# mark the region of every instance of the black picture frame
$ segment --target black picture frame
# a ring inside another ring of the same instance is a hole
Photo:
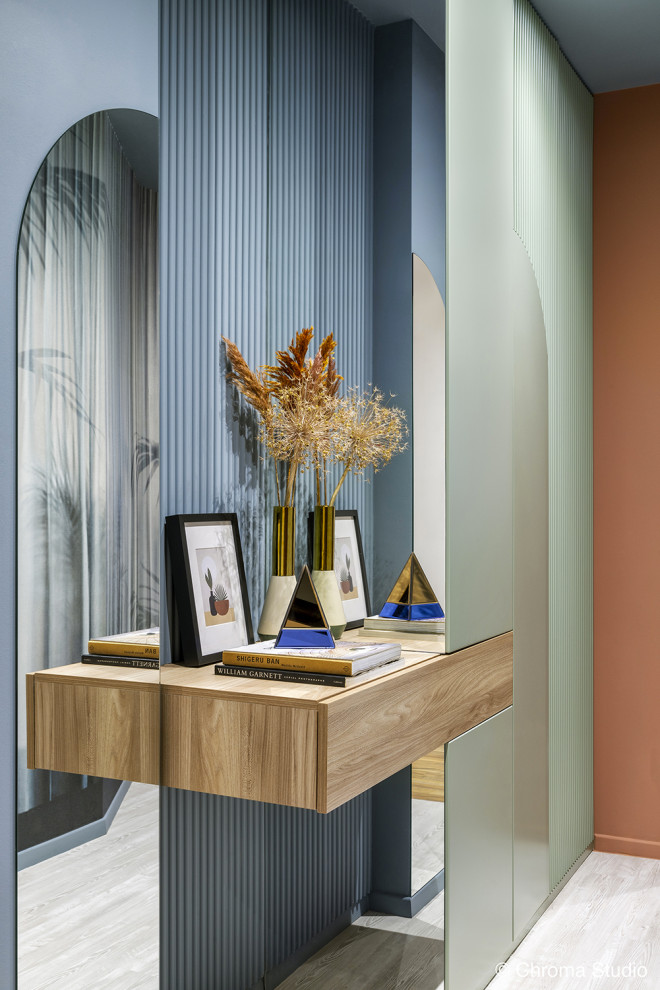
[[[165,562],[172,661],[195,668],[221,661],[223,649],[247,645],[253,641],[253,630],[237,516],[235,513],[183,514],[168,516],[165,520]],[[207,572],[212,579],[208,587]]]
[[[371,614],[370,599],[364,559],[363,547],[359,522],[358,511],[354,509],[336,509],[335,514],[335,565],[337,565],[337,540],[345,538],[342,532],[338,535],[338,523],[342,520],[347,520],[353,543],[357,549],[360,574],[357,583],[361,590],[357,605],[344,606],[351,611],[358,609],[360,614],[347,620],[346,629],[363,627],[365,618]],[[310,511],[308,517],[308,554],[310,570],[312,566],[313,544],[314,512]],[[345,599],[345,595],[338,577],[338,585],[343,605]],[[340,531],[345,527],[339,525]]]

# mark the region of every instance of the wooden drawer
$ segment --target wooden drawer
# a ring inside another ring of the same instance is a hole
[[[67,667],[27,675],[28,711],[28,767],[151,783],[159,783],[160,700],[157,673],[151,682],[134,678],[88,676],[86,665],[76,664],[71,675]]]
[[[162,706],[162,782],[167,786],[312,809],[316,808],[317,790],[316,768],[317,736],[317,714],[315,709],[179,693],[164,688]]]
[[[156,672],[75,664],[28,675],[28,754],[29,766],[140,781],[327,812],[512,704],[512,636],[511,632],[447,656],[406,649],[404,667],[379,679],[348,689],[216,677],[212,667],[191,669],[169,665]]]
[[[449,655],[438,656],[319,703],[318,786],[318,811],[328,812],[445,743],[512,704],[512,634],[507,634]]]

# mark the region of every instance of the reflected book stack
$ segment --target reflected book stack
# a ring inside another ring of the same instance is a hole
[[[220,675],[272,681],[289,682],[341,687],[353,686],[383,676],[404,666],[400,643],[344,642],[334,648],[321,649],[315,648],[305,649],[279,648],[275,646],[275,640],[224,651],[222,663],[216,664],[215,673]]]
[[[367,616],[364,621],[364,628],[376,631],[385,631],[389,633],[407,632],[408,633],[428,635],[445,635],[445,618],[415,619],[411,620],[393,617],[384,617],[380,615]]]
[[[88,640],[88,652],[81,657],[82,663],[106,666],[116,666],[146,669],[158,669],[160,665],[159,654],[159,627],[155,627]]]

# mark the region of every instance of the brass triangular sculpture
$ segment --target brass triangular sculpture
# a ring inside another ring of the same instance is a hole
[[[444,619],[444,613],[422,568],[414,552],[408,559],[397,580],[385,604],[379,613],[382,618],[394,618],[412,621],[426,619]]]
[[[335,643],[317,594],[308,566],[304,565],[275,643],[275,648],[298,649],[316,648],[320,649],[335,648]]]

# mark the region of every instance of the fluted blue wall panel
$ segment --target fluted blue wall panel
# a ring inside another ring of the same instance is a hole
[[[268,314],[267,356],[287,345],[296,330],[304,326],[315,326],[315,345],[331,330],[336,336],[338,368],[348,385],[365,386],[371,379],[372,288],[372,178],[373,34],[371,26],[349,3],[339,0],[324,3],[307,0],[272,0],[270,7],[269,59],[270,65],[269,216],[267,300]],[[349,476],[338,499],[337,507],[358,508],[365,547],[371,548],[371,487]],[[301,518],[312,505],[312,475],[302,477],[297,500]]]
[[[237,511],[247,560],[250,597],[255,613],[260,605],[268,560],[265,533],[266,506],[273,502],[265,486],[263,465],[251,429],[253,424],[232,392],[225,388],[220,345],[221,334],[236,340],[250,363],[263,363],[269,351],[266,329],[267,219],[268,17],[264,0],[215,2],[211,0],[163,0],[161,14],[161,222],[162,324],[161,407],[162,465],[161,497],[163,513],[218,511]]]
[[[338,368],[349,384],[365,385],[371,378],[372,218],[372,31],[365,19],[345,0],[161,0],[161,506],[163,514],[224,510],[238,513],[254,620],[258,618],[270,568],[270,512],[276,501],[272,468],[263,465],[251,415],[224,379],[223,334],[236,342],[252,366],[271,361],[301,327],[313,324],[317,341],[332,329],[338,339]],[[161,803],[162,985],[165,990],[246,990],[269,972],[278,971],[316,935],[357,910],[369,890],[371,794],[366,794],[326,817],[292,809],[163,789]],[[371,488],[350,480],[337,504],[358,508],[366,547],[371,534]],[[309,480],[298,489],[298,556],[305,556]]]
[[[327,930],[341,917],[360,915],[362,902],[370,890],[371,868],[371,796],[369,791],[326,815],[266,805],[267,886],[266,891],[266,971],[275,971],[318,934]]]
[[[266,932],[266,806],[258,802],[239,801],[161,787],[161,937],[160,942],[161,990],[247,990],[261,978],[265,970]]]
[[[251,366],[269,362],[302,326],[315,325],[317,342],[332,329],[338,341],[337,363],[348,384],[366,385],[371,377],[372,277],[372,28],[345,0],[321,4],[300,0],[233,0],[163,0],[161,93],[163,330],[162,390],[163,472],[162,498],[166,512],[223,510],[238,512],[243,544],[250,560],[248,578],[253,615],[258,617],[269,572],[270,507],[276,502],[272,467],[262,462],[251,413],[225,383],[220,336],[236,340]],[[371,545],[371,488],[349,477],[337,505],[359,509],[365,543]],[[311,500],[304,483],[298,496],[299,556],[305,549],[304,517]]]
[[[324,816],[289,808],[161,788],[161,975],[161,990],[247,990],[265,978],[268,985],[292,967],[285,965],[318,935],[330,929],[336,921],[359,916],[370,888],[371,866],[370,846],[371,808],[370,794],[363,795]]]

